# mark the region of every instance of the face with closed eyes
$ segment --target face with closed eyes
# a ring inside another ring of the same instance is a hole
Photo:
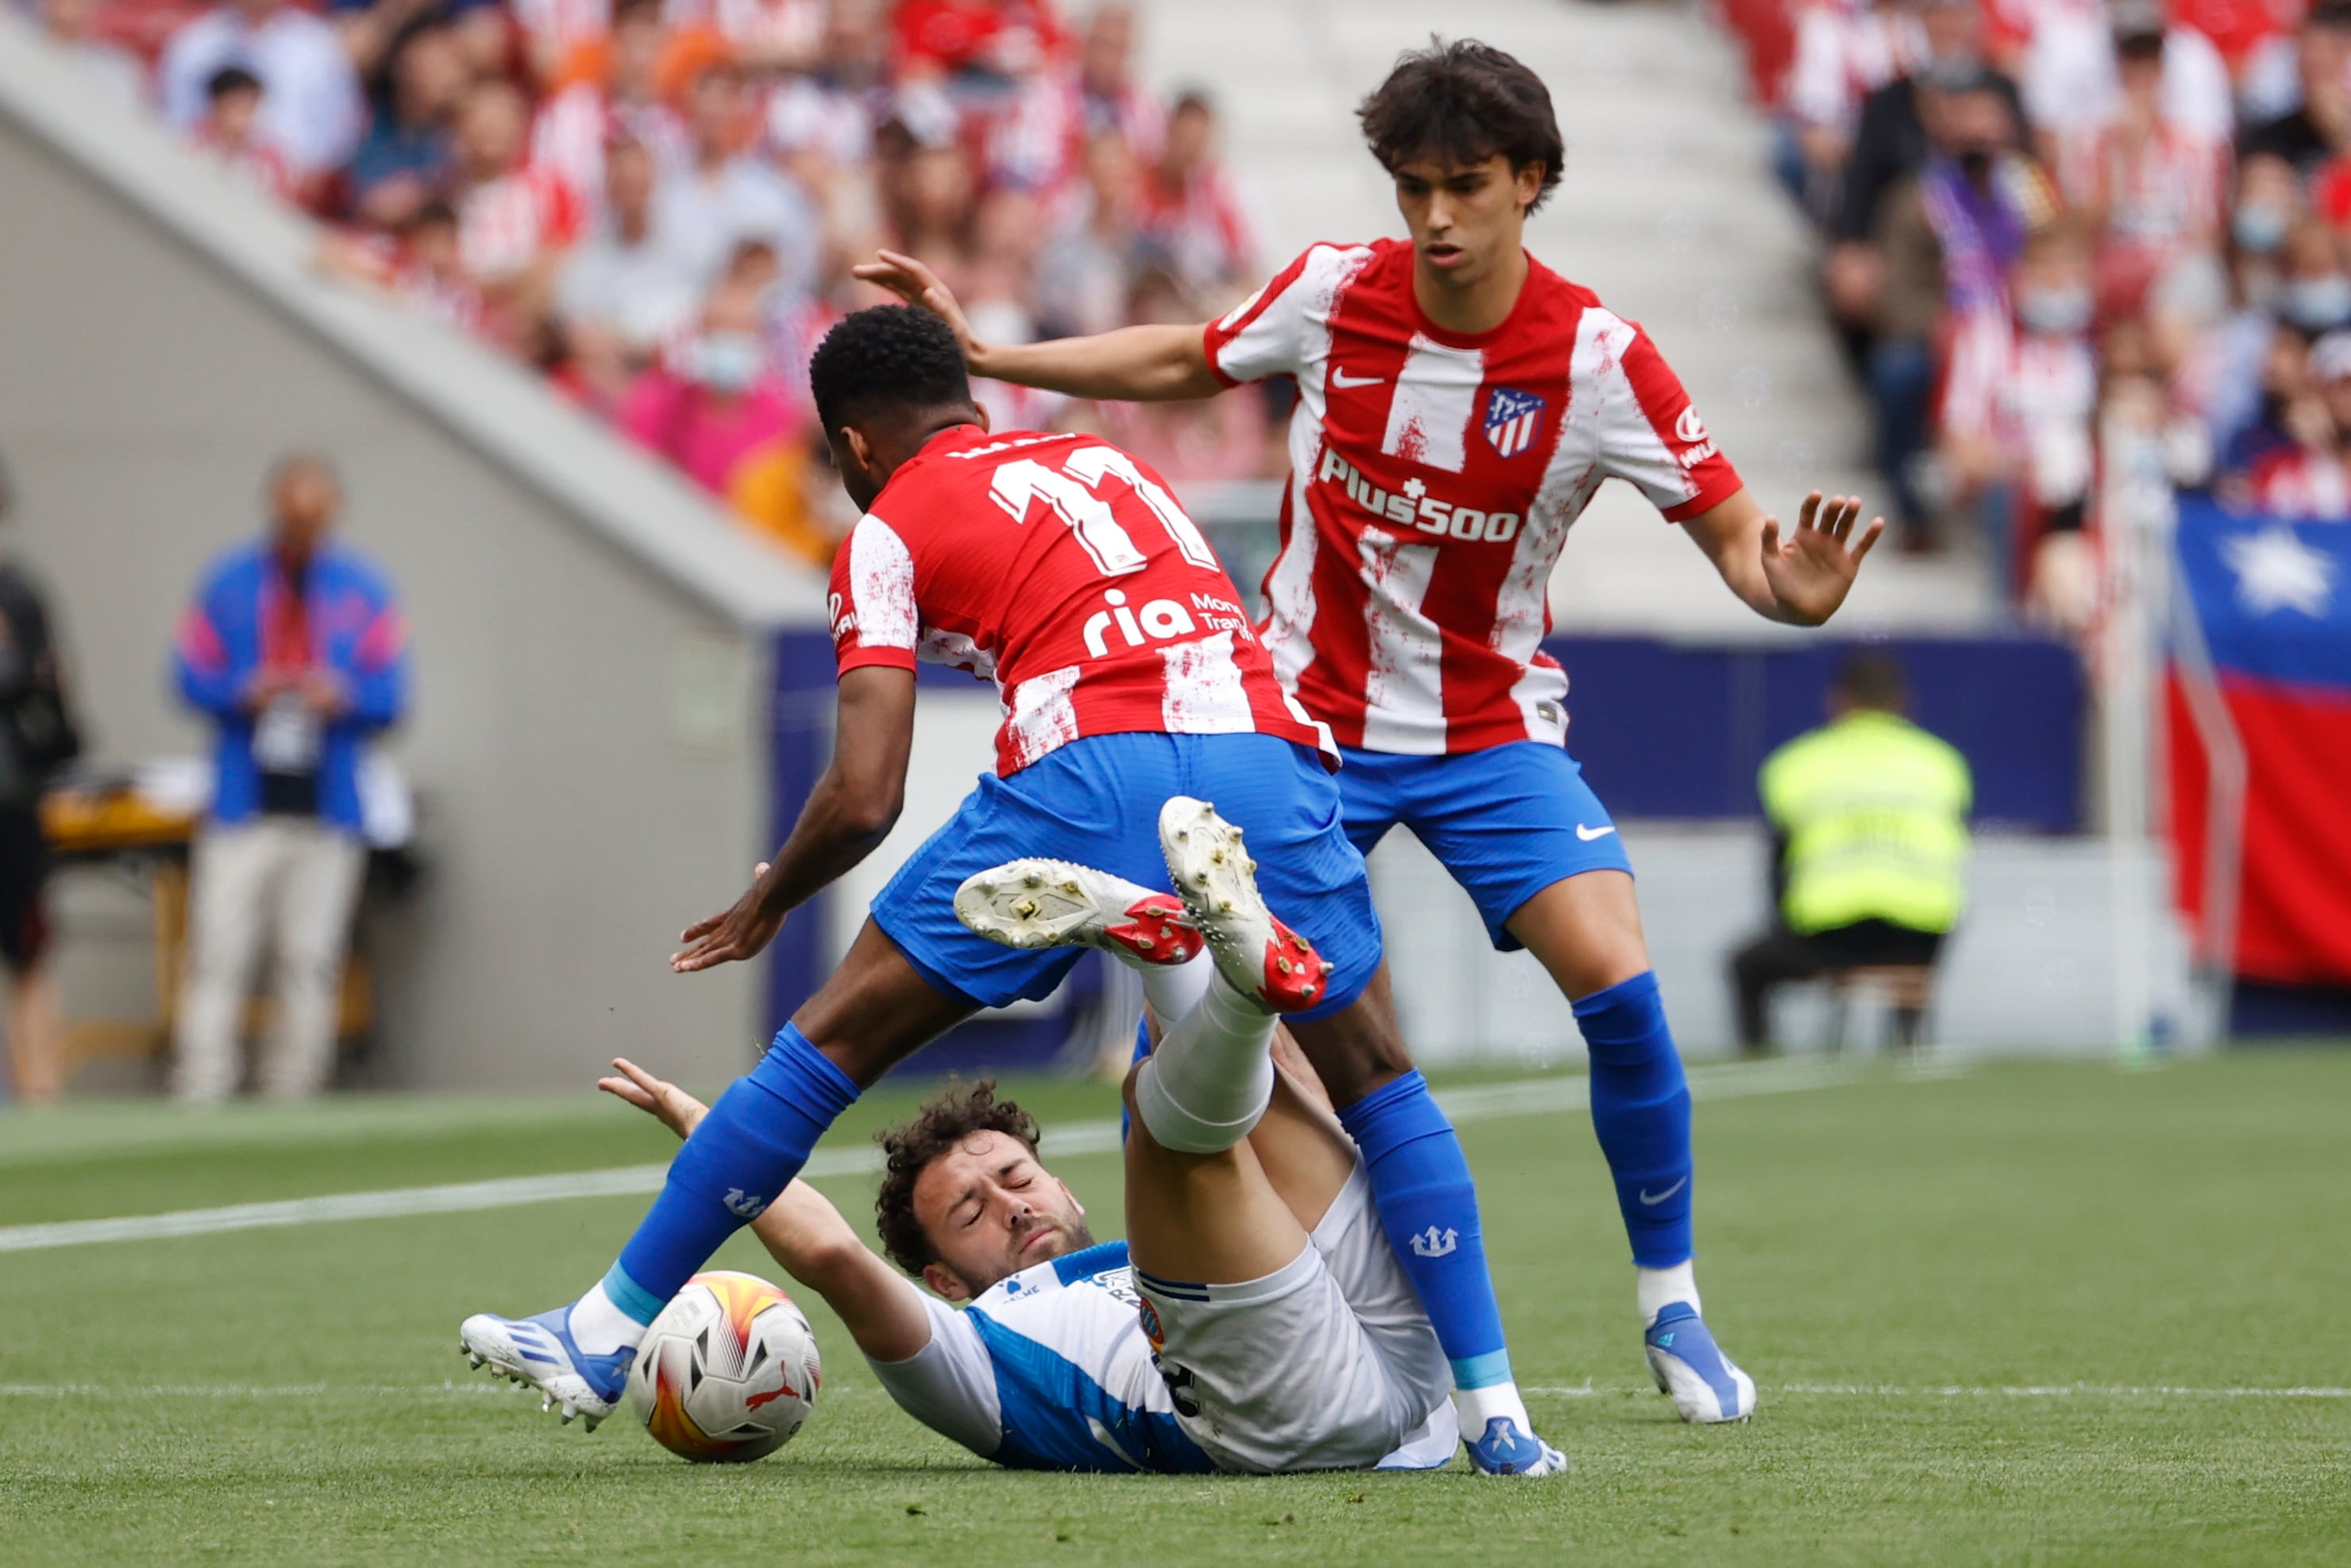
[[[1017,1271],[1093,1244],[1081,1205],[1061,1181],[1045,1169],[1026,1145],[1002,1132],[978,1132],[924,1166],[912,1193],[914,1214],[940,1260],[925,1268],[925,1281],[948,1300],[968,1300]]]

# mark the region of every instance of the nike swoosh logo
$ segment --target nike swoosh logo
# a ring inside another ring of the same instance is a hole
[[[1645,1206],[1653,1206],[1670,1198],[1686,1186],[1689,1178],[1686,1176],[1662,1192],[1653,1195],[1645,1189],[1637,1191],[1638,1200]]]
[[[1589,828],[1583,824],[1578,823],[1575,830],[1577,836],[1583,841],[1592,841],[1615,832],[1617,829],[1612,824],[1594,829]]]
[[[1335,388],[1352,388],[1379,384],[1384,379],[1377,376],[1354,376],[1335,366],[1329,373],[1329,383]]]

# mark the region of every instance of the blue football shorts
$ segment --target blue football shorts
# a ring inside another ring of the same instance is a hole
[[[1571,757],[1557,745],[1530,740],[1448,756],[1409,756],[1345,748],[1338,781],[1344,804],[1345,833],[1366,856],[1393,827],[1408,828],[1472,897],[1496,948],[1509,952],[1523,946],[1503,927],[1506,921],[1537,894],[1558,881],[1595,869],[1632,870],[1614,824]]]
[[[1342,1010],[1367,986],[1381,960],[1381,936],[1363,860],[1342,827],[1340,789],[1314,752],[1280,737],[1256,734],[1176,735],[1145,732],[1088,737],[1067,743],[1008,779],[984,775],[958,810],[899,870],[871,905],[874,921],[934,989],[987,1007],[1045,998],[1061,982],[1082,948],[1010,949],[967,931],[954,915],[953,895],[967,877],[1019,857],[1044,856],[1084,863],[1158,890],[1171,885],[1156,831],[1160,807],[1173,794],[1200,797],[1246,832],[1260,893],[1275,915],[1308,938],[1333,967],[1323,1000],[1296,1017],[1309,1021]]]

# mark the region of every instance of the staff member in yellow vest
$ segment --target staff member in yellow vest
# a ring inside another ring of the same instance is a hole
[[[1840,969],[1868,966],[1931,966],[1962,910],[1972,784],[1967,762],[1953,747],[1907,720],[1907,684],[1899,663],[1882,653],[1848,657],[1829,695],[1830,723],[1785,743],[1766,759],[1758,779],[1763,810],[1773,833],[1775,925],[1739,951],[1732,964],[1741,1043],[1751,1053],[1768,1049],[1768,1001],[1774,987]],[[1904,1005],[1896,1011],[1896,1034],[1900,1044],[1915,1043],[1922,1009]]]

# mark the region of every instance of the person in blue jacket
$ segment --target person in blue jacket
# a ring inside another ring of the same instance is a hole
[[[264,538],[232,550],[212,564],[179,627],[174,658],[179,692],[216,726],[214,800],[193,852],[188,940],[174,1044],[173,1091],[183,1101],[214,1102],[234,1093],[242,1076],[239,1025],[256,963],[268,941],[276,985],[274,1027],[257,1074],[261,1091],[275,1097],[308,1096],[324,1086],[332,1067],[336,1006],[350,919],[365,864],[359,773],[369,743],[402,716],[407,692],[406,624],[379,570],[329,537],[342,500],[333,465],[314,454],[281,459],[267,486],[273,519]]]

